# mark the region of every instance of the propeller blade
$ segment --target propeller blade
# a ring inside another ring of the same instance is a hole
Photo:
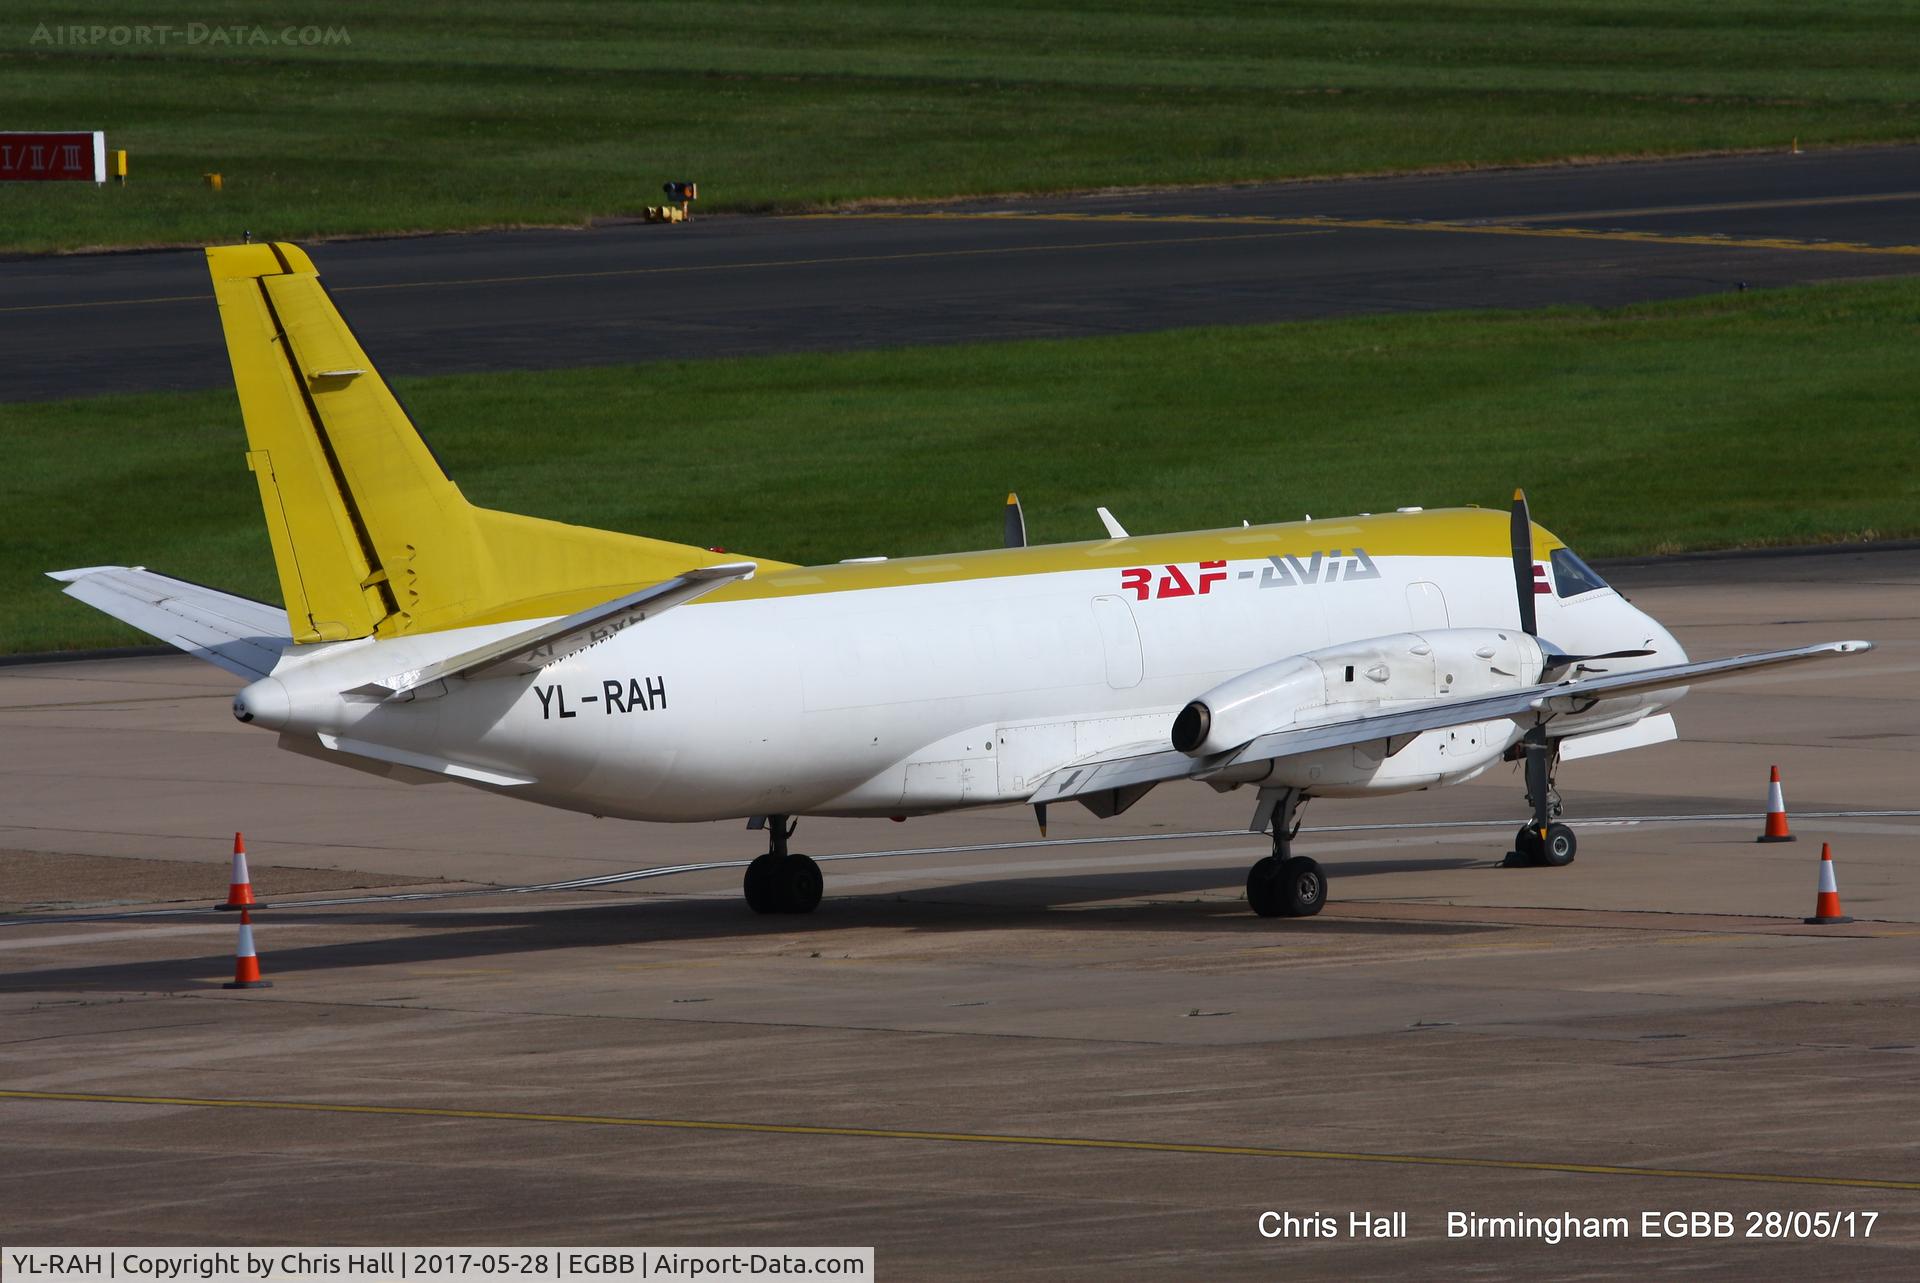
[[[1018,548],[1027,546],[1027,533],[1023,513],[1017,493],[1009,493],[1004,512],[1004,546],[1010,548]]]
[[[1596,654],[1576,655],[1559,651],[1548,643],[1542,641],[1541,645],[1545,658],[1541,678],[1541,682],[1552,682],[1570,669],[1596,661],[1624,658],[1648,657],[1658,653],[1649,649],[1628,649]]]
[[[1521,631],[1529,635],[1537,636],[1534,569],[1530,515],[1523,489],[1515,489],[1512,511],[1511,534],[1512,558]]]

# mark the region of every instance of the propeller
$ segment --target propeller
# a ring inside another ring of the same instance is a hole
[[[1532,548],[1532,525],[1524,489],[1515,489],[1511,521],[1511,542],[1512,560],[1521,631],[1537,638],[1537,622],[1535,602],[1534,558]]]
[[[1004,546],[1010,548],[1021,548],[1027,546],[1027,533],[1023,513],[1017,493],[1009,493],[1004,511]]]
[[[1540,680],[1543,684],[1555,682],[1572,668],[1584,666],[1592,661],[1653,656],[1656,652],[1649,649],[1627,649],[1595,654],[1577,655],[1564,652],[1546,641],[1537,639],[1543,658],[1543,667]]]
[[[1524,490],[1516,488],[1512,508],[1511,537],[1512,559],[1521,630],[1534,638],[1541,649],[1544,661],[1540,681],[1546,683],[1556,681],[1572,668],[1597,660],[1644,657],[1656,654],[1650,649],[1631,649],[1584,655],[1569,654],[1538,637],[1535,597],[1542,582],[1535,577],[1535,563],[1532,546],[1532,524]]]

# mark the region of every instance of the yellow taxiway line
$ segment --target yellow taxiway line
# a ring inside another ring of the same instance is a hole
[[[1920,201],[1920,191],[1897,192],[1819,197],[1800,197],[1690,204],[1492,217],[1488,221],[1498,223],[1593,221],[1608,218],[1624,218],[1679,214],[1709,213],[1828,207],[1846,205]]]
[[[1316,229],[1278,225],[1272,230],[1222,234],[939,250],[911,251],[880,254],[834,255],[736,262],[723,262],[468,278],[439,278],[330,287],[332,294],[486,285],[687,274],[897,261],[992,256],[1122,248],[1148,248],[1204,242],[1290,238],[1313,234]],[[129,305],[208,301],[213,296],[204,294],[101,299],[0,307],[0,313],[13,313],[89,309]]]
[[[333,294],[698,273],[1119,248],[1144,248],[1220,240],[1273,238],[1348,230],[1371,230],[1527,237],[1864,255],[1920,256],[1920,245],[1876,245],[1863,243],[1536,226],[1525,224],[1584,215],[1514,216],[1513,221],[1460,221],[1298,216],[1180,214],[963,212],[948,211],[878,212],[789,215],[798,220],[876,220],[1050,222],[1269,228],[1273,230],[1222,236],[1156,237],[1124,240],[815,257],[465,278],[429,279],[332,287]],[[1,314],[202,301],[208,296],[195,294],[0,306]],[[1666,210],[1599,212],[1586,217],[1663,212],[1688,212],[1689,206]],[[1817,201],[1751,202],[1756,207]]]
[[[1874,255],[1920,255],[1920,245],[1872,245],[1863,243],[1556,227],[1528,226],[1515,223],[1316,216],[1284,217],[1267,215],[1024,213],[928,211],[912,213],[880,212],[798,216],[812,218],[908,219],[941,221],[1103,222],[1108,223],[1264,226],[1328,230],[1372,230],[1591,240],[1650,244]]]
[[[0,1100],[49,1101],[537,1123],[694,1131],[1138,1152],[1460,1168],[1920,1192],[1920,1182],[1787,1174],[1571,1163],[1439,1155],[1397,1154],[1135,1140],[745,1122],[298,1101],[13,1090],[0,1090]]]

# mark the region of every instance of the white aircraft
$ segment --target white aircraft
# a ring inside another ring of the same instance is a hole
[[[1247,899],[1260,916],[1315,914],[1327,898],[1321,867],[1290,849],[1303,799],[1393,793],[1462,782],[1503,761],[1523,761],[1533,815],[1516,835],[1514,860],[1563,866],[1575,857],[1575,834],[1557,819],[1556,763],[1674,738],[1670,706],[1693,682],[1869,648],[1850,640],[1698,663],[1515,503],[1512,511],[1440,510],[1132,537],[1103,509],[1107,539],[1028,548],[1016,501],[1007,512],[1009,548],[804,567],[475,508],[443,471],[334,308],[304,252],[288,243],[207,250],[286,610],[131,567],[55,571],[70,595],[248,680],[232,709],[294,751],[408,782],[452,781],[565,809],[655,822],[746,818],[770,840],[745,873],[745,899],[756,912],[811,912],[823,894],[818,864],[787,846],[798,815],[904,816],[991,805],[1080,802],[1102,818],[1120,814],[1158,784],[1182,779],[1256,791],[1252,830],[1272,832],[1273,853],[1251,867]]]

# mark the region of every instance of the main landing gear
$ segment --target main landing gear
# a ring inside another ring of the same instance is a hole
[[[1260,808],[1256,813],[1256,827],[1270,813],[1274,853],[1256,862],[1249,871],[1246,888],[1249,905],[1258,916],[1266,917],[1317,915],[1327,899],[1327,880],[1319,864],[1311,858],[1291,854],[1291,843],[1299,828],[1298,809],[1302,799],[1299,789],[1263,791]]]
[[[783,814],[765,817],[749,827],[767,827],[769,834],[769,851],[751,861],[744,875],[744,893],[747,904],[756,913],[769,914],[776,913],[803,914],[812,912],[822,899],[824,880],[818,864],[808,856],[789,852],[787,844],[798,823]]]
[[[1573,862],[1577,851],[1577,842],[1573,829],[1556,819],[1561,809],[1553,775],[1558,756],[1557,748],[1548,741],[1543,724],[1530,729],[1520,747],[1524,753],[1527,799],[1534,812],[1532,821],[1516,833],[1513,850],[1504,862],[1509,866],[1538,866],[1563,867]]]

